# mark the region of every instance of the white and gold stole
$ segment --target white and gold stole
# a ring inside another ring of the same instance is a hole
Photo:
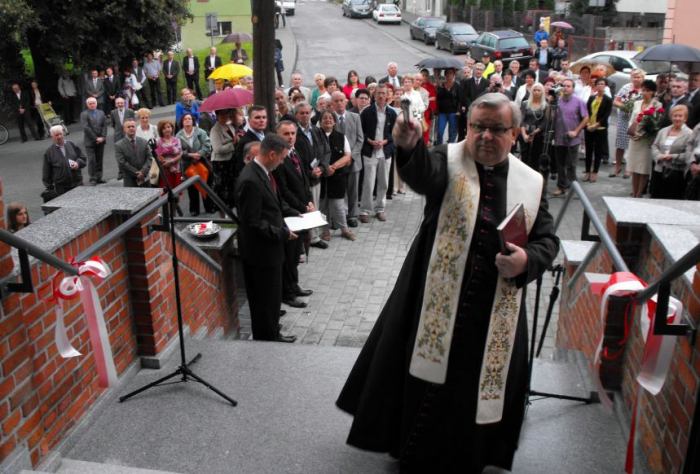
[[[435,239],[430,258],[424,291],[420,319],[410,365],[409,373],[420,379],[442,385],[446,379],[448,360],[463,278],[478,211],[480,192],[479,177],[475,162],[464,153],[464,142],[448,145],[447,163],[448,171],[448,184],[441,206]],[[499,277],[495,293],[480,377],[476,423],[483,424],[498,422],[502,417],[506,381],[513,347],[521,301],[521,292],[512,281]],[[507,212],[522,201],[525,209],[527,232],[531,231],[539,207],[543,184],[542,176],[510,154],[507,181]]]

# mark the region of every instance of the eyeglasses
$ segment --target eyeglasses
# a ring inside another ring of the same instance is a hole
[[[498,125],[489,127],[484,126],[480,124],[474,123],[470,123],[470,129],[475,133],[480,135],[488,131],[494,136],[501,137],[505,135],[510,131],[512,127],[506,127]]]

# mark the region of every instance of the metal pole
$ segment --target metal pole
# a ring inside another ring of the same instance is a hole
[[[60,259],[31,243],[3,229],[0,229],[0,240],[11,246],[25,251],[30,255],[55,267],[60,269],[70,275],[78,275],[77,269],[68,263]]]

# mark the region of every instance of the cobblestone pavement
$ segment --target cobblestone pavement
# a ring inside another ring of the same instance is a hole
[[[314,294],[307,298],[308,308],[299,309],[282,306],[288,312],[281,320],[284,332],[297,335],[297,343],[361,347],[366,339],[393,287],[411,243],[417,232],[422,217],[423,197],[410,191],[406,194],[397,196],[387,202],[387,222],[372,221],[357,228],[357,240],[353,242],[342,239],[336,230],[327,250],[311,249],[308,262],[299,265],[300,283],[303,288],[314,289]],[[607,177],[612,167],[603,165],[596,184],[585,183],[584,187],[600,218],[604,219],[605,211],[601,196],[607,195],[622,196],[629,193],[629,180]],[[583,208],[579,200],[574,197],[565,213],[558,234],[562,240],[579,240]],[[543,276],[538,327],[538,338],[541,333],[544,319],[554,281],[550,271]],[[543,348],[542,357],[552,358],[557,326],[558,303],[554,310]],[[534,283],[528,287],[527,308],[530,328],[532,324],[536,287]],[[249,310],[245,303],[241,309],[242,337],[249,337]],[[564,203],[563,198],[552,198],[550,202],[550,210],[555,217]],[[582,172],[583,162],[579,162],[579,172]],[[550,191],[554,188],[551,180],[548,186]]]

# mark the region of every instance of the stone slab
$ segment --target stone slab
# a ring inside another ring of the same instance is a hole
[[[694,201],[625,198],[605,196],[603,200],[609,212],[618,224],[666,224],[676,226],[696,226],[700,220],[700,202]]]
[[[17,236],[29,242],[50,253],[54,251],[90,229],[110,215],[111,211],[107,209],[88,207],[84,203],[82,208],[62,208],[33,222],[30,226],[17,232]]]
[[[583,241],[561,240],[561,251],[566,261],[571,264],[577,264],[581,263],[595,246],[595,242]]]
[[[88,206],[93,209],[107,210],[119,214],[132,214],[141,209],[149,203],[157,199],[161,194],[161,190],[157,188],[131,188],[108,186],[79,186],[49,202],[43,205],[42,209],[49,211],[61,208],[78,208],[82,209]]]
[[[82,461],[70,459],[63,459],[60,467],[55,474],[145,474],[178,474],[172,471],[168,471],[144,469],[105,463],[98,463]]]
[[[673,263],[682,257],[696,246],[700,241],[700,225],[692,226],[685,228],[680,228],[674,225],[658,224],[649,224],[648,227],[652,235],[656,237]],[[683,275],[689,285],[692,285],[695,268],[692,267],[687,271]],[[696,223],[700,222],[699,218]]]
[[[194,236],[186,230],[187,225],[181,227],[179,232],[183,239],[187,241],[191,244],[205,251],[218,251],[228,246],[232,247],[232,243],[235,233],[235,229],[227,228],[222,228],[220,232],[215,237],[203,239]]]

